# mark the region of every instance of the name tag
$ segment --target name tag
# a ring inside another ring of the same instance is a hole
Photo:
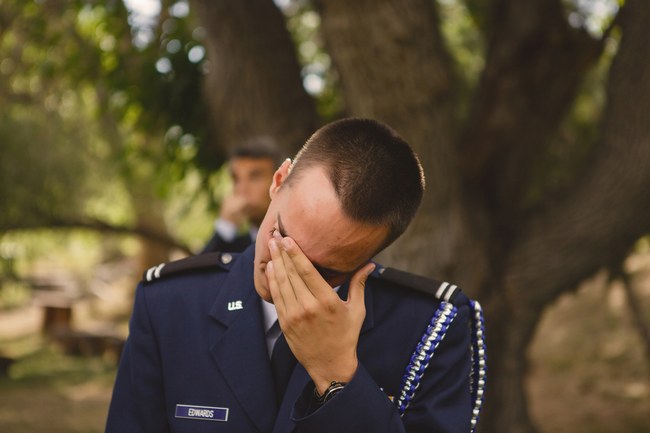
[[[229,408],[215,407],[200,406],[177,404],[176,407],[175,418],[181,418],[211,421],[222,421],[224,422],[228,420],[228,416]]]

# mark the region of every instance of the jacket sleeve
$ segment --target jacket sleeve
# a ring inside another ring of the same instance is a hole
[[[328,432],[347,433],[369,432],[378,433],[464,433],[470,431],[471,408],[469,382],[470,362],[470,349],[469,310],[467,306],[458,308],[458,314],[433,356],[412,401],[401,419],[394,403],[390,401],[365,368],[360,364],[353,378],[340,393],[322,406],[318,406],[312,398],[313,384],[308,385],[294,405],[292,419],[296,424],[296,431],[302,433],[324,433]]]
[[[165,433],[169,431],[165,408],[163,384],[158,345],[157,341],[152,329],[146,300],[144,287],[140,284],[136,290],[133,312],[130,322],[130,332],[121,358],[107,420],[106,433]]]

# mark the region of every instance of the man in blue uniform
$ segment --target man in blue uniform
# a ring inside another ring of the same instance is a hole
[[[404,232],[419,207],[425,185],[421,167],[409,145],[387,126],[368,119],[345,119],[322,127],[305,144],[293,163],[287,159],[275,173],[270,190],[271,202],[254,245],[240,255],[221,253],[206,254],[150,269],[137,289],[129,336],[120,365],[108,418],[107,432],[222,432],[299,433],[464,432],[473,430],[470,392],[470,306],[460,303],[454,307],[416,289],[423,280],[379,266],[370,259]],[[442,284],[436,295],[449,301],[457,295],[455,287]],[[435,326],[427,326],[443,303],[451,307],[436,316]]]

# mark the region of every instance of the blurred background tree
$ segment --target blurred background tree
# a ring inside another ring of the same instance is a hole
[[[123,2],[51,1],[36,2],[8,1],[2,4],[2,66],[4,78],[2,88],[4,142],[8,144],[3,150],[3,208],[12,211],[2,214],[0,230],[11,230],[44,227],[86,227],[99,230],[140,234],[145,243],[143,267],[167,259],[169,247],[177,247],[189,252],[189,247],[169,235],[161,210],[172,186],[186,175],[197,153],[197,140],[205,134],[204,107],[200,95],[201,59],[192,62],[188,54],[198,43],[192,36],[186,16],[161,15],[148,31],[160,36],[160,46],[140,35]],[[112,201],[106,186],[119,189],[127,211],[115,216],[113,206],[93,204],[102,196]],[[40,176],[24,177],[25,167],[32,167]]]
[[[231,147],[256,135],[273,136],[290,156],[321,123],[344,116],[372,117],[389,123],[415,147],[425,167],[428,189],[421,211],[407,234],[381,256],[383,263],[457,282],[484,304],[489,325],[490,371],[486,410],[479,425],[484,432],[534,432],[525,382],[529,367],[528,352],[544,312],[559,298],[605,268],[617,277],[624,261],[650,231],[650,51],[645,26],[650,20],[650,3],[643,0],[436,0],[258,0],[236,1],[214,0],[129,2],[109,1],[3,0],[0,7],[0,156],[0,233],[55,227],[80,228],[138,235],[142,243],[140,269],[167,259],[171,247],[188,253],[198,247],[207,231],[200,229],[219,202],[214,192],[224,179],[215,173]]]

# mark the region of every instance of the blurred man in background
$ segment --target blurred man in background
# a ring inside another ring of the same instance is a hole
[[[201,253],[216,252],[242,252],[255,240],[259,226],[263,219],[270,202],[269,191],[273,174],[281,162],[280,153],[274,141],[267,137],[257,137],[236,148],[231,155],[229,162],[229,170],[233,185],[231,193],[224,198],[221,204],[220,213],[214,224],[215,232]]]

